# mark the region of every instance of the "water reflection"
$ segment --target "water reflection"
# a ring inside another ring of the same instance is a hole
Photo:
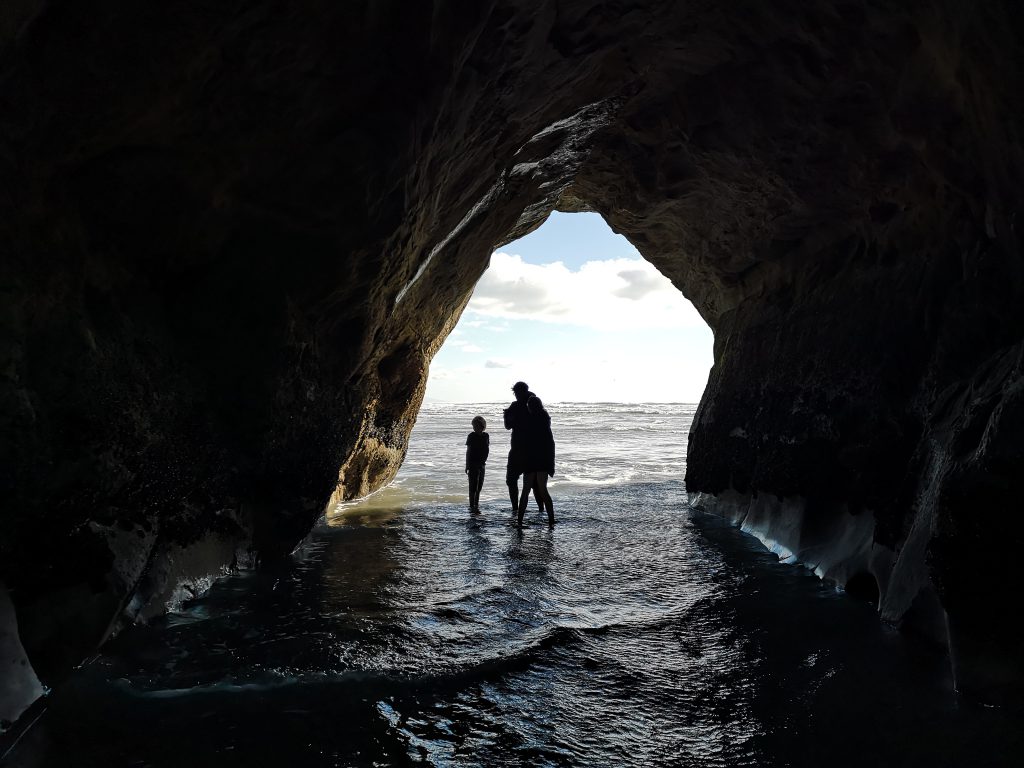
[[[1009,713],[963,712],[954,706],[943,659],[927,657],[880,626],[870,606],[848,600],[801,569],[780,565],[756,543],[714,521],[691,517],[682,507],[683,488],[663,485],[601,489],[563,498],[559,527],[510,528],[507,510],[470,517],[462,503],[401,507],[376,502],[332,517],[296,559],[280,568],[223,580],[205,597],[156,625],[127,632],[51,700],[51,709],[11,765],[396,765],[531,765],[858,766],[868,763],[914,766],[998,764],[1020,756],[1022,724]],[[964,733],[984,735],[984,741],[956,737]]]
[[[391,498],[383,498],[371,497],[359,503],[337,505],[326,513],[325,522],[328,527],[362,526],[373,527],[381,527],[395,522],[404,509]]]

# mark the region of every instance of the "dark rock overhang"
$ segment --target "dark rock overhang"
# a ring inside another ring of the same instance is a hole
[[[121,624],[152,614],[222,567],[288,554],[333,498],[350,498],[387,483],[398,469],[423,392],[426,367],[460,314],[494,247],[537,227],[552,209],[598,211],[691,299],[715,332],[715,364],[690,441],[687,488],[772,536],[788,520],[786,549],[799,553],[857,531],[856,558],[877,582],[884,615],[934,635],[947,627],[961,686],[993,696],[1021,686],[1021,654],[1007,616],[1020,541],[1014,480],[1024,452],[1022,263],[1019,241],[1021,22],[1011,2],[959,8],[938,0],[907,7],[856,2],[538,3],[233,4],[21,3],[5,8],[0,26],[0,246],[3,250],[2,515],[0,578],[17,611],[17,634],[39,676],[53,683]],[[832,570],[839,581],[854,575],[849,557]]]

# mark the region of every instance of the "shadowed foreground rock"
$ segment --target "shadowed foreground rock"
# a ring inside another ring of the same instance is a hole
[[[1024,457],[1024,268],[1020,248],[1021,20],[1014,4],[815,2],[529,2],[153,4],[15,2],[0,12],[0,158],[2,522],[0,576],[17,614],[5,610],[4,674],[15,681],[0,717],[16,718],[40,679],[51,685],[125,623],[144,619],[207,585],[221,570],[289,554],[332,499],[354,498],[391,480],[400,464],[423,393],[427,364],[456,322],[493,248],[536,228],[551,210],[597,210],[691,299],[715,332],[715,365],[691,435],[686,482],[697,504],[731,517],[779,551],[838,581],[877,589],[882,616],[950,647],[960,689],[994,699],[1021,690],[1021,645],[1011,626],[1021,536],[1016,478]]]

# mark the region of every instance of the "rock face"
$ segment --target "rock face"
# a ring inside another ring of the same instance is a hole
[[[553,210],[597,210],[691,299],[715,332],[715,364],[690,440],[687,485],[698,503],[732,517],[785,553],[846,584],[874,583],[884,617],[949,644],[960,687],[990,698],[1021,690],[1024,668],[1009,616],[1021,537],[1014,480],[1024,457],[1024,268],[1020,248],[1022,22],[1014,4],[743,1],[331,3],[35,3],[25,0],[0,10],[0,242],[4,299],[0,324],[3,509],[0,572],[17,612],[17,633],[39,678],[51,685],[121,625],[161,610],[226,568],[288,554],[332,499],[354,497],[387,483],[398,469],[422,396],[428,363],[457,320],[493,248],[532,230]]]

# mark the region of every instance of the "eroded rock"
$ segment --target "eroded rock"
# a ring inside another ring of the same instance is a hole
[[[216,4],[172,8],[108,2],[12,6],[0,28],[0,232],[5,300],[0,325],[3,512],[0,569],[17,609],[21,641],[43,681],[54,682],[117,626],[162,604],[178,577],[195,583],[238,560],[287,556],[332,499],[352,498],[390,481],[399,466],[423,391],[427,365],[460,314],[494,247],[532,230],[554,208],[598,211],[689,297],[715,331],[715,364],[690,440],[687,487],[721,503],[740,497],[779,546],[795,553],[810,540],[839,581],[867,570],[877,579],[882,612],[891,620],[947,614],[961,686],[985,693],[1021,688],[1020,647],[1006,619],[1020,528],[1011,520],[1024,437],[1020,355],[1024,313],[1019,239],[1019,16],[1008,1],[955,9],[935,1],[903,7],[851,2],[537,2],[526,3]],[[188,568],[160,567],[185,551]]]

